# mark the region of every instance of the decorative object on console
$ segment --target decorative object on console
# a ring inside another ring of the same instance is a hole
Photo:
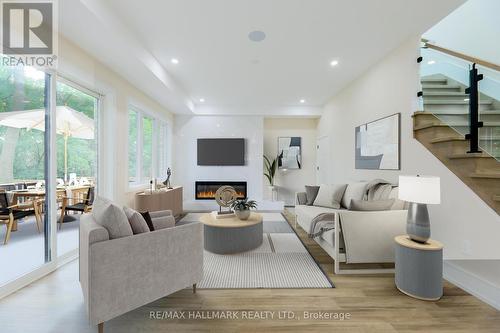
[[[355,169],[361,169],[390,170],[400,170],[400,112],[393,115],[361,125],[355,128]]]
[[[237,217],[241,220],[247,220],[250,216],[250,209],[254,209],[257,208],[257,204],[255,200],[248,200],[246,197],[245,199],[239,200],[232,202],[231,207],[234,211]]]
[[[220,208],[218,214],[220,215],[233,214],[232,211],[228,211],[224,212],[222,211],[222,207],[230,207],[232,203],[236,201],[237,199],[237,193],[235,189],[233,187],[229,186],[222,186],[216,191],[215,198],[216,202],[219,204]]]
[[[407,223],[407,233],[411,239],[417,242],[424,243],[429,239],[431,233],[430,228],[430,221],[427,208],[427,204],[440,204],[440,178],[431,176],[418,176],[399,176],[399,199],[406,201],[410,203],[408,212]]]
[[[278,137],[278,169],[301,169],[301,137]]]
[[[172,172],[171,173],[171,168],[168,168],[166,174],[167,174],[167,178],[166,179],[163,183],[167,188],[168,189],[172,189],[172,187],[170,181],[171,176]]]

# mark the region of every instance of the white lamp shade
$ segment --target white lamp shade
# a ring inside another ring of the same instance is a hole
[[[399,176],[399,199],[410,202],[426,204],[440,204],[440,178],[432,176]]]

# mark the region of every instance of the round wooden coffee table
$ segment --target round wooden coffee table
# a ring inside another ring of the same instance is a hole
[[[217,219],[211,213],[203,214],[200,218],[200,222],[204,223],[204,247],[207,251],[218,254],[231,254],[248,251],[259,247],[263,241],[263,230],[262,215],[252,212],[248,220],[240,220],[236,217]]]

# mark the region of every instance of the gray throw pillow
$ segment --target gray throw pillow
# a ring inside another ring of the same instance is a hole
[[[371,201],[352,199],[351,202],[350,206],[350,210],[355,211],[379,211],[390,210],[392,206],[394,203],[394,199],[382,200],[375,200]]]
[[[367,182],[355,182],[357,183],[352,183],[348,184],[344,194],[342,198],[341,203],[342,207],[349,209],[350,208],[350,204],[352,199],[361,200],[363,199],[366,192],[366,188]]]
[[[307,198],[306,205],[312,206],[317,196],[320,186],[307,186],[306,184],[305,188],[306,194],[306,200]]]
[[[97,196],[93,204],[92,215],[97,223],[107,229],[110,239],[132,236],[133,232],[127,217],[122,208],[118,206],[108,199]]]
[[[133,232],[133,234],[138,234],[148,232],[150,232],[149,228],[143,216],[138,212],[128,207],[124,207],[123,209],[127,217]]]
[[[325,207],[330,208],[336,209],[340,208],[340,202],[341,200],[347,185],[345,184],[341,184],[327,185],[321,184],[320,188],[313,204],[315,206]]]
[[[158,230],[166,228],[174,227],[175,225],[175,218],[170,215],[166,215],[168,216],[154,217],[151,218],[153,226],[155,231]]]

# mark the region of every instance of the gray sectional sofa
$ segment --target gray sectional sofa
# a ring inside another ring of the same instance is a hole
[[[360,263],[394,263],[394,236],[406,234],[407,203],[398,199],[398,187],[388,185],[368,189],[371,182],[348,183],[341,195],[339,205],[331,207],[319,206],[309,202],[305,192],[297,193],[295,207],[296,222],[334,259],[334,270],[336,274],[349,273],[388,273],[389,269],[340,269],[340,262],[349,264]],[[383,193],[385,201],[391,200],[392,204],[387,209],[374,211],[357,211],[349,209],[353,201],[366,201],[367,206],[373,205],[379,193]],[[328,230],[323,232],[319,235],[315,234],[314,225],[315,220],[321,213],[325,218],[331,219]]]

